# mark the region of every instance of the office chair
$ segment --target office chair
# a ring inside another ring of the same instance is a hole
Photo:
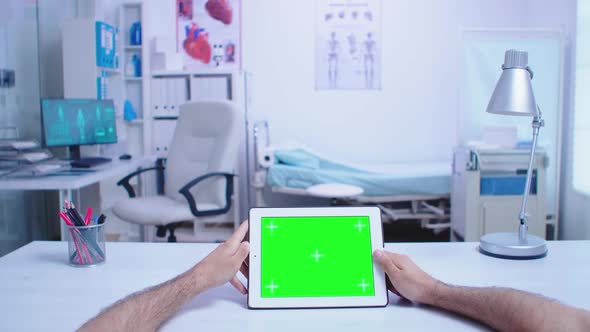
[[[117,183],[126,189],[130,198],[117,202],[113,207],[113,213],[124,221],[144,226],[157,226],[156,236],[163,237],[169,232],[168,242],[176,242],[175,229],[185,221],[200,222],[216,221],[214,217],[228,213],[232,205],[234,176],[231,172],[235,166],[239,143],[239,132],[241,115],[233,103],[226,101],[198,101],[181,105],[178,121],[169,150],[165,167],[161,165],[136,171],[126,176]],[[162,192],[155,196],[137,197],[129,179],[147,171],[156,171],[160,174],[158,182]]]

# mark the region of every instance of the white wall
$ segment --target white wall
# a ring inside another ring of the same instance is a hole
[[[314,33],[315,1],[263,0],[248,0],[243,7],[243,57],[244,69],[252,74],[251,89],[251,120],[266,119],[270,121],[272,141],[297,140],[317,150],[339,158],[363,162],[429,161],[449,160],[452,147],[456,144],[459,101],[458,93],[460,81],[460,27],[522,27],[522,14],[527,8],[528,2],[473,0],[434,1],[430,0],[411,1],[383,1],[382,54],[383,58],[382,91],[314,91]],[[150,12],[157,13],[157,20],[151,19],[158,27],[150,26],[154,34],[174,37],[174,10],[169,1],[145,0]]]
[[[62,38],[61,37],[61,28],[63,20],[67,18],[71,18],[76,16],[76,0],[38,0],[38,20],[40,28],[39,31],[39,51],[40,55],[39,59],[40,65],[41,91],[41,95],[46,98],[62,98],[64,93],[63,88]]]
[[[559,237],[563,239],[590,239],[590,198],[575,191],[572,186],[572,145],[573,111],[575,55],[576,9],[576,0],[563,1],[549,0],[531,0],[530,23],[547,26],[562,27],[566,35],[567,43],[565,61],[563,132],[562,171],[561,182],[560,209],[560,220]]]
[[[268,119],[271,127],[271,137],[274,142],[294,139],[332,156],[361,162],[450,161],[452,147],[457,143],[461,51],[460,42],[460,27],[520,27],[520,17],[527,7],[527,2],[470,0],[436,1],[429,0],[411,1],[383,1],[382,54],[383,60],[382,91],[314,91],[314,34],[315,0],[298,1],[278,0],[274,1],[250,0],[244,8],[244,62],[246,70],[253,73],[252,101],[251,114],[257,119]]]

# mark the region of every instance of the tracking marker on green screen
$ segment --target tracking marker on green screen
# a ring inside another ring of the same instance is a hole
[[[261,222],[262,229],[261,242],[261,297],[327,297],[350,296],[371,296],[375,295],[369,216],[342,216],[340,217],[262,217]]]

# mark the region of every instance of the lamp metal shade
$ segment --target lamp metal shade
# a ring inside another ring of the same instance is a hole
[[[528,53],[524,51],[514,50],[507,50],[505,56],[505,60],[502,73],[497,83],[487,108],[488,113],[509,115],[530,116],[534,116],[538,113],[535,99],[532,88],[531,79],[532,75],[527,65],[528,59]]]

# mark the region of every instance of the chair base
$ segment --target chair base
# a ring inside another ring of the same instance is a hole
[[[175,229],[178,227],[182,226],[183,222],[176,222],[178,223],[173,223],[162,226],[156,226],[156,236],[161,238],[165,237],[168,231],[169,235],[167,241],[170,242],[177,242],[177,239],[175,235]]]
[[[224,242],[230,237],[234,230],[230,222],[218,224],[216,223],[210,223],[195,222],[194,224],[191,222],[185,222],[174,229],[174,235],[177,242]],[[162,237],[154,236],[153,240],[157,242],[168,242],[168,231],[166,228],[166,234]]]

